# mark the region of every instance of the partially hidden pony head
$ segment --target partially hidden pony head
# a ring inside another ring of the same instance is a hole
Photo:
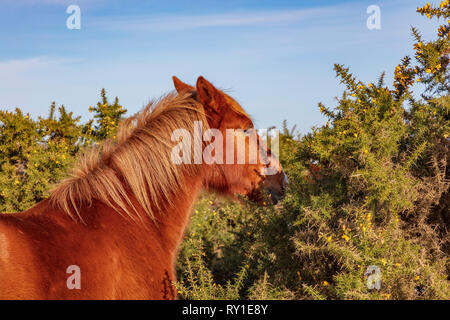
[[[143,213],[153,219],[168,206],[173,206],[180,194],[188,195],[190,191],[185,180],[200,177],[205,188],[214,190],[220,193],[233,196],[241,195],[260,202],[264,201],[267,192],[275,203],[283,196],[287,180],[279,162],[253,128],[253,123],[249,116],[235,100],[200,76],[195,88],[173,78],[178,93],[172,93],[151,102],[140,112],[120,122],[115,139],[109,139],[86,150],[80,157],[70,176],[55,186],[50,195],[50,200],[53,205],[61,209],[74,219],[78,216],[82,222],[84,209],[98,200],[124,215],[143,218]],[[173,157],[178,146],[173,138],[176,131],[182,130],[189,139],[194,136],[195,144],[199,141],[200,151],[191,145],[183,151],[190,154],[194,148],[194,159],[201,153],[200,161],[176,163]],[[200,126],[206,130],[199,138],[195,129]],[[229,144],[229,130],[233,133]],[[218,149],[224,150],[217,154]]]
[[[253,121],[236,100],[217,88],[203,77],[199,77],[195,87],[186,84],[173,76],[174,85],[179,95],[188,93],[202,105],[210,128],[214,134],[214,143],[223,145],[223,154],[214,154],[215,161],[205,165],[204,187],[231,196],[241,195],[258,202],[263,202],[267,194],[275,204],[283,197],[287,183],[287,179],[279,161],[254,129]],[[222,141],[217,139],[221,136]]]

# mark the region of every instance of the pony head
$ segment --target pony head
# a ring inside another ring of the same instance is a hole
[[[199,77],[195,87],[185,84],[177,78],[173,77],[175,88],[179,94],[188,93],[203,106],[204,111],[209,127],[210,144],[215,144],[216,148],[210,153],[206,152],[210,146],[204,145],[203,155],[207,163],[203,163],[205,172],[203,183],[204,187],[232,197],[240,195],[257,202],[263,202],[267,194],[275,204],[283,197],[287,183],[287,178],[278,159],[272,153],[270,149],[256,131],[250,117],[235,99],[218,89],[203,77]],[[214,161],[208,161],[208,158],[214,158]]]

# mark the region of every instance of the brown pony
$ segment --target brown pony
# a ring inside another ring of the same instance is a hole
[[[259,201],[263,190],[269,188],[275,201],[284,193],[285,177],[278,161],[269,154],[270,165],[278,171],[269,177],[260,173],[268,165],[259,160],[256,164],[223,164],[189,163],[175,164],[171,159],[173,149],[176,144],[170,136],[175,129],[184,128],[193,135],[195,123],[201,123],[204,128],[215,128],[225,134],[226,129],[247,129],[253,127],[252,121],[236,101],[200,76],[195,88],[185,84],[173,77],[177,92],[152,102],[138,114],[123,121],[118,130],[117,139],[92,148],[82,156],[72,175],[55,187],[50,197],[24,212],[0,215],[0,299],[173,299],[177,296],[172,284],[176,279],[174,267],[178,247],[182,239],[195,200],[203,187],[231,196],[241,195]],[[202,149],[208,145],[202,141]]]

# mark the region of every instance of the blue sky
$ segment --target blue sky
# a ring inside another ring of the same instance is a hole
[[[46,115],[52,100],[65,105],[85,120],[89,118],[88,107],[98,102],[100,89],[104,87],[112,98],[116,95],[131,114],[141,109],[149,100],[173,89],[171,76],[175,75],[192,85],[200,74],[227,91],[253,116],[258,127],[279,126],[285,118],[291,125],[296,124],[302,133],[309,131],[311,127],[325,122],[317,107],[318,101],[330,106],[335,106],[334,97],[339,96],[343,89],[333,72],[333,63],[347,64],[358,78],[364,81],[375,81],[383,71],[387,71],[387,82],[392,84],[392,72],[402,57],[412,53],[411,25],[417,27],[427,39],[435,39],[437,24],[417,14],[415,10],[424,0],[295,1],[237,0],[158,1],[126,0],[0,0],[0,108],[11,110],[18,107],[34,116]],[[66,8],[71,4],[79,5],[81,10],[81,30],[66,29]],[[370,30],[366,28],[367,6],[376,4],[381,7],[381,30]]]

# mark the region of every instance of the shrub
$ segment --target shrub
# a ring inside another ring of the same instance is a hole
[[[437,41],[424,42],[416,29],[411,30],[414,34],[417,65],[413,67],[411,58],[405,57],[395,70],[395,79],[392,90],[384,84],[384,75],[375,83],[365,84],[355,78],[345,66],[335,65],[336,74],[346,88],[336,107],[332,110],[319,103],[319,109],[328,120],[325,126],[314,128],[311,133],[296,139],[286,127],[281,137],[281,158],[291,183],[286,197],[281,206],[258,208],[250,204],[240,205],[210,197],[211,206],[204,201],[199,202],[181,252],[178,267],[180,276],[178,287],[184,298],[271,299],[289,298],[304,299],[450,299],[449,272],[449,177],[448,164],[450,99],[448,93],[449,25],[440,27]],[[417,10],[424,15],[449,18],[449,3],[444,1],[438,9],[427,5]],[[368,289],[369,265],[380,269],[381,290]],[[411,88],[415,82],[424,82],[426,89],[420,100],[413,99]],[[221,288],[215,296],[210,284]],[[201,284],[195,279],[210,279]],[[217,212],[218,218],[211,217],[211,212]]]
[[[29,208],[38,202],[46,198],[51,187],[65,176],[69,167],[73,164],[75,156],[80,149],[92,142],[100,141],[114,132],[120,117],[126,112],[118,103],[118,98],[113,105],[108,103],[105,90],[102,88],[101,95],[102,101],[98,103],[98,107],[90,110],[95,111],[96,126],[91,127],[95,124],[93,120],[84,125],[80,125],[80,117],[75,117],[72,112],[68,112],[63,105],[58,108],[58,117],[55,116],[56,106],[55,102],[52,103],[48,117],[34,120],[28,114],[24,115],[20,109],[16,109],[14,112],[0,111],[0,212],[13,212],[22,211]]]

